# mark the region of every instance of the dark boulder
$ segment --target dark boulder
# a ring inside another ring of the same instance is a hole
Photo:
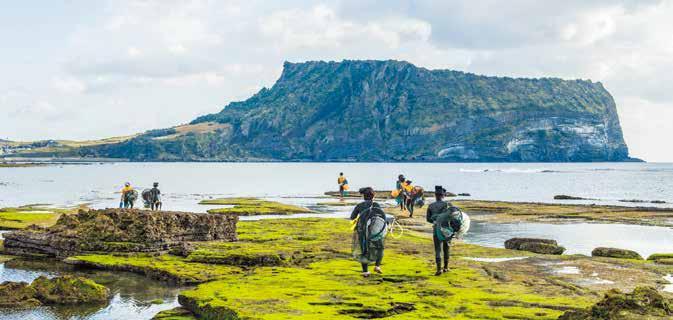
[[[592,256],[597,257],[606,257],[624,259],[632,259],[643,260],[642,256],[636,252],[631,250],[621,249],[617,248],[601,247],[596,247],[592,252]]]
[[[554,198],[554,200],[591,200],[591,199],[580,197],[573,196],[567,195],[555,195]]]
[[[542,254],[550,254],[559,255],[565,251],[565,247],[559,246],[555,240],[546,239],[528,238],[513,238],[505,241],[505,248],[515,250],[527,251]]]

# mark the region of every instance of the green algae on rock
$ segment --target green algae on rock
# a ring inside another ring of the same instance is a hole
[[[643,260],[642,256],[636,252],[631,250],[615,248],[602,247],[598,247],[592,250],[592,256],[602,257],[606,257],[624,259],[628,259]]]
[[[214,205],[233,206],[231,207],[212,209],[208,210],[209,213],[216,214],[234,214],[243,216],[260,215],[287,215],[301,213],[311,213],[312,211],[306,208],[282,203],[254,198],[239,197],[237,198],[223,198],[217,199],[203,200],[198,204],[207,205]]]
[[[49,209],[45,209],[28,207],[22,207],[18,208],[4,208],[0,209],[0,230],[15,229],[23,229],[31,225],[37,225],[43,227],[51,226],[57,221],[60,215],[59,213]]]
[[[258,268],[253,273],[237,279],[229,278],[200,285],[195,289],[182,292],[178,299],[182,305],[204,319],[236,319],[240,318],[273,319],[291,316],[298,319],[330,318],[335,319],[370,318],[403,314],[407,318],[423,319],[428,318],[478,318],[482,319],[509,318],[525,318],[554,319],[571,305],[587,305],[584,297],[562,296],[551,297],[535,294],[533,289],[522,283],[500,282],[477,270],[464,265],[454,267],[445,277],[435,277],[424,271],[432,269],[432,265],[425,260],[409,255],[393,253],[385,256],[384,275],[364,280],[357,271],[358,264],[342,259],[335,259],[313,263],[307,268]],[[515,294],[518,300],[515,304],[508,303]]]
[[[14,282],[4,282],[0,287],[0,307],[18,307],[22,308],[33,307],[41,305],[72,304],[106,303],[110,295],[109,289],[91,280],[85,278],[66,275],[50,279],[41,275],[29,285],[23,282],[18,283]]]
[[[527,251],[542,254],[552,254],[559,255],[566,251],[564,247],[559,246],[555,240],[546,239],[526,238],[513,238],[505,241],[505,248],[515,250]]]
[[[241,269],[236,267],[198,263],[189,261],[183,258],[170,255],[165,255],[157,256],[138,254],[130,255],[86,255],[69,257],[63,261],[69,264],[101,269],[108,270],[125,271],[143,274],[151,278],[181,284],[196,284],[219,279],[224,277],[241,273]]]
[[[26,308],[35,307],[41,305],[41,302],[35,298],[35,289],[25,282],[11,282],[7,281],[0,284],[0,308]]]
[[[198,320],[189,310],[181,307],[180,307],[160,312],[154,316],[151,320]]]
[[[36,298],[45,304],[67,304],[96,303],[105,302],[109,298],[110,292],[106,287],[86,278],[65,275],[51,279],[41,276],[34,280],[31,285],[36,291]]]
[[[637,287],[630,293],[623,293],[618,290],[611,290],[606,293],[603,299],[588,309],[582,310],[569,311],[562,315],[558,320],[591,320],[612,319],[616,320],[665,319],[669,319],[673,318],[673,300],[662,296],[655,288],[649,287]]]
[[[343,220],[308,218],[300,219],[271,219],[260,221],[243,221],[238,224],[239,241],[230,243],[224,242],[213,242],[193,243],[196,249],[187,256],[187,260],[197,262],[235,265],[248,267],[257,266],[277,266],[290,264],[297,265],[304,265],[316,260],[328,258],[349,256],[348,246],[352,233]]]
[[[654,253],[656,254],[652,254],[646,259],[652,261],[657,261],[665,259],[673,259],[673,253]]]

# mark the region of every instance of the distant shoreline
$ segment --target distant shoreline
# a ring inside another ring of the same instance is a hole
[[[520,161],[449,161],[427,160],[402,160],[396,161],[392,160],[372,161],[342,160],[311,160],[307,159],[287,160],[261,159],[223,160],[188,160],[184,159],[178,160],[159,160],[155,159],[149,160],[134,160],[123,158],[89,158],[67,157],[63,158],[51,157],[6,157],[0,159],[0,163],[46,163],[50,164],[59,163],[98,163],[102,162],[107,163],[205,163],[360,163],[364,164],[395,163],[449,163],[482,164],[497,163],[526,164],[550,164],[613,163],[649,163],[641,159],[633,158],[627,160],[615,161],[570,161],[566,162],[556,161],[528,162]]]

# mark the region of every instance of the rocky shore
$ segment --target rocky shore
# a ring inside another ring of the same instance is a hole
[[[540,319],[592,319],[593,310],[639,314],[654,319],[667,319],[670,315],[665,307],[671,297],[660,290],[664,287],[663,277],[673,273],[672,255],[662,253],[643,259],[617,248],[597,248],[595,256],[563,255],[561,248],[553,239],[514,239],[503,249],[486,247],[455,241],[451,248],[451,271],[441,276],[435,277],[432,241],[424,217],[410,218],[392,206],[385,210],[396,217],[406,232],[388,236],[382,274],[365,279],[360,276],[358,263],[351,256],[352,234],[347,220],[328,218],[272,219],[239,222],[236,215],[108,209],[104,210],[85,210],[61,216],[56,224],[47,228],[33,227],[6,234],[5,253],[62,260],[78,267],[132,272],[170,283],[197,285],[179,295],[180,308],[159,313],[154,319],[229,319],[244,318],[271,319],[292,317],[341,319],[402,317],[407,318]],[[541,217],[570,213],[568,207],[556,207],[461,201],[461,208],[472,213],[473,208],[480,208],[484,219],[531,218],[532,212]],[[589,217],[607,212],[605,208],[579,212]],[[643,297],[652,297],[663,303],[641,303]],[[249,202],[244,204],[247,208],[263,207]],[[615,304],[619,298],[627,303]]]

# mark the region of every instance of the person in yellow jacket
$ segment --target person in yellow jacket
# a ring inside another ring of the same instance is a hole
[[[349,188],[348,181],[345,176],[343,172],[341,172],[337,180],[339,187],[340,200],[343,201],[346,194]]]
[[[132,198],[132,195],[134,191],[134,189],[129,182],[126,182],[124,186],[121,190],[120,209],[121,207],[126,208],[133,208],[134,202]]]

